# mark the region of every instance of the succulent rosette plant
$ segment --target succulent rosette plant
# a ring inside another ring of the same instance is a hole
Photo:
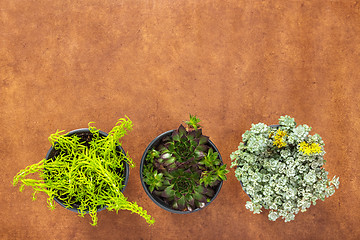
[[[328,178],[328,172],[322,167],[325,163],[324,154],[324,142],[318,134],[310,135],[309,133],[312,128],[307,125],[296,125],[295,119],[288,116],[281,116],[279,120],[279,125],[268,126],[264,123],[252,124],[251,129],[245,132],[242,136],[242,141],[237,150],[230,155],[232,162],[231,167],[236,167],[235,175],[242,185],[243,189],[249,196],[251,201],[246,201],[246,208],[256,214],[261,212],[262,208],[269,209],[268,219],[274,221],[280,217],[287,222],[294,220],[295,216],[299,211],[304,212],[319,199],[324,201],[326,197],[332,196],[339,185],[339,177],[334,176],[331,181]]]
[[[171,208],[178,211],[192,211],[199,208],[203,208],[214,197],[216,187],[224,180],[226,180],[226,174],[229,172],[223,164],[218,153],[213,149],[209,143],[209,137],[202,135],[202,130],[199,124],[200,120],[194,116],[190,116],[190,121],[187,120],[188,130],[182,125],[170,135],[163,138],[158,146],[149,150],[147,153],[142,173],[144,182],[147,186],[150,192],[158,197],[163,201]]]

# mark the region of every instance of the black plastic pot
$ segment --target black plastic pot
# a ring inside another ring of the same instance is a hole
[[[71,211],[79,213],[78,209],[79,205],[75,204],[72,205],[72,208],[69,208],[66,206],[64,204],[61,200],[55,197],[54,199],[58,204],[67,209]],[[80,128],[82,129],[77,129],[69,132],[66,136],[70,136],[75,134],[79,135],[80,134],[89,134],[90,132],[88,128]],[[123,185],[124,185],[123,189],[120,191],[122,192],[124,191],[128,181],[129,177],[129,168],[128,163],[124,162],[122,163],[125,164],[124,170],[125,168],[125,177]],[[57,149],[56,151],[53,147],[50,147],[50,148],[46,155],[45,159],[48,160],[54,157],[56,153]],[[121,153],[126,154],[124,150],[121,146],[117,146],[117,150]],[[99,130],[99,135],[105,138],[108,134],[104,132]],[[98,206],[97,212],[104,210],[108,206]],[[84,212],[89,213],[89,210]],[[46,165],[45,163],[45,167],[46,169]]]
[[[166,132],[165,132],[156,137],[147,147],[144,152],[141,160],[140,169],[140,177],[142,185],[146,193],[154,203],[163,209],[168,211],[172,213],[182,214],[186,214],[196,212],[204,208],[210,204],[216,198],[219,193],[223,183],[223,181],[221,181],[217,187],[215,189],[215,193],[213,197],[210,202],[206,203],[206,205],[205,206],[201,208],[197,208],[192,211],[185,211],[175,210],[173,209],[159,197],[155,195],[151,194],[150,190],[148,189],[148,185],[144,182],[143,177],[143,168],[146,158],[147,154],[150,149],[155,148],[159,145],[162,139],[168,136],[172,135],[172,133],[176,130],[171,130]],[[219,151],[211,140],[208,140],[209,144],[209,145],[214,151],[218,153],[218,154],[222,164],[223,162]]]

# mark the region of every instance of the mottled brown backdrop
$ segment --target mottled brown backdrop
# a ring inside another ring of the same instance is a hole
[[[229,0],[94,0],[80,1],[61,0],[37,1],[0,0],[0,144],[1,173],[0,198],[0,239],[220,239],[360,239],[359,141],[360,127],[359,95],[360,81],[360,4],[358,0],[291,1]],[[307,124],[313,127],[313,133],[319,133],[326,142],[326,168],[331,176],[340,175],[341,186],[333,196],[297,216],[295,221],[289,223],[268,221],[266,212],[256,216],[244,208],[248,198],[235,178],[233,168],[217,199],[202,211],[186,215],[175,215],[162,210],[149,199],[142,188],[139,177],[139,163],[144,150],[149,142],[160,133],[177,127],[182,120],[186,120],[189,113],[198,115],[202,120],[204,131],[218,147],[226,164],[230,165],[229,155],[237,148],[243,132],[251,127],[251,123],[263,122],[269,124],[276,123],[280,115],[289,114],[300,124]],[[88,121],[95,121],[98,128],[108,132],[119,118],[128,115],[134,123],[134,131],[123,139],[123,145],[138,165],[131,172],[125,193],[129,200],[139,202],[157,221],[151,228],[138,216],[122,210],[118,214],[106,211],[100,212],[98,227],[91,227],[89,216],[81,218],[59,206],[52,212],[46,207],[46,196],[41,193],[33,203],[29,187],[22,194],[11,183],[13,176],[21,169],[42,159],[50,146],[47,137],[58,129],[71,130],[87,126]]]

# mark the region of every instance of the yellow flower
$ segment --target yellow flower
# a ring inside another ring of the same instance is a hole
[[[305,154],[308,155],[315,153],[321,153],[321,148],[319,144],[317,143],[315,143],[309,144],[304,141],[299,144],[299,150]]]
[[[287,133],[286,132],[279,129],[278,129],[275,136],[274,135],[274,140],[273,145],[277,146],[278,148],[285,147],[287,145],[284,139],[287,135]],[[271,137],[270,135],[269,137]]]

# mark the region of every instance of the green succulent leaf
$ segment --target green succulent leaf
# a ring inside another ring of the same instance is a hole
[[[172,153],[176,150],[175,149],[174,143],[170,143],[168,146],[168,152]]]
[[[206,145],[198,145],[195,150],[196,151],[202,152],[202,153],[206,151],[208,148]],[[202,155],[204,155],[203,153]]]
[[[175,195],[177,198],[181,198],[182,196],[182,194],[180,192],[176,191],[175,190]]]
[[[184,136],[187,132],[184,126],[182,125],[180,125],[178,129],[179,135],[180,138]]]
[[[196,138],[200,138],[202,135],[202,129],[198,129],[194,131],[195,135]]]
[[[195,190],[195,192],[203,194],[206,193],[206,188],[202,187],[204,186],[199,185],[194,188]]]
[[[201,136],[199,139],[199,145],[202,145],[207,143],[209,139],[209,137],[205,136]]]
[[[185,208],[185,203],[186,199],[185,201],[185,196],[181,196],[179,200],[177,202],[180,209],[181,207],[181,209]]]
[[[194,194],[194,198],[199,201],[204,202],[206,201],[206,197],[202,194],[197,192]]]
[[[169,153],[165,153],[161,155],[161,159],[165,159],[166,160],[170,158],[171,158],[172,155]]]
[[[176,202],[173,202],[172,208],[176,210],[179,210],[179,207],[178,202],[174,201]]]
[[[188,133],[187,135],[187,139],[190,141],[195,139],[195,134],[192,134]]]
[[[227,180],[226,174],[229,173],[229,170],[227,170],[225,165],[223,165],[219,167],[216,170],[216,175],[218,176],[217,180]]]
[[[189,139],[194,140],[192,139],[197,139],[196,136],[196,132],[194,131],[189,131],[187,135]]]
[[[180,136],[178,131],[174,131],[172,134],[172,139],[175,141],[179,141],[180,140]]]
[[[169,165],[175,162],[176,158],[174,157],[172,157],[167,160],[165,162],[166,165]]]
[[[214,190],[210,188],[206,188],[206,193],[205,194],[209,197],[213,197],[215,193],[215,191]]]
[[[167,187],[166,187],[162,193],[162,196],[167,198],[172,197],[176,196],[175,195],[175,190],[174,192],[173,187],[172,185]]]
[[[194,198],[191,194],[187,194],[189,195],[186,195],[186,201],[189,205],[190,203],[190,206],[194,206]]]

